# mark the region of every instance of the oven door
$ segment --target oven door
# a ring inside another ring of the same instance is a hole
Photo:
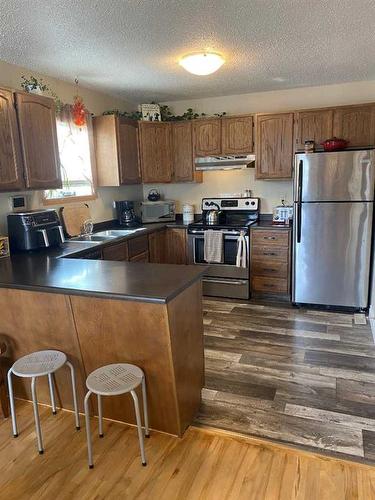
[[[208,272],[204,275],[215,277],[238,278],[249,279],[249,262],[247,261],[247,268],[237,267],[236,264],[236,259],[238,247],[238,240],[240,233],[235,232],[225,233],[224,231],[224,239],[223,243],[224,249],[224,263],[214,263],[208,264],[204,259],[204,231],[197,231],[188,235],[189,247],[189,263],[197,265],[201,265],[208,266]],[[249,237],[245,236],[247,251],[247,255],[249,260]]]

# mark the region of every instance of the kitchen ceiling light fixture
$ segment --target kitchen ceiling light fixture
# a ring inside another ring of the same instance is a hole
[[[224,63],[225,61],[223,57],[220,54],[211,52],[203,52],[201,53],[196,53],[187,55],[182,58],[179,63],[185,70],[193,74],[202,76],[211,74],[218,70]]]

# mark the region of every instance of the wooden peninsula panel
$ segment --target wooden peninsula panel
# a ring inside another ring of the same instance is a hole
[[[202,319],[203,315],[202,306],[202,284],[200,279],[199,281],[179,295],[168,304],[168,312],[171,337],[171,346],[176,385],[176,391],[178,403],[180,430],[179,435],[181,435],[191,422],[199,408],[201,389],[204,384],[204,363],[203,326]]]
[[[97,368],[106,364],[125,362],[136,364],[145,371],[148,394],[150,428],[181,436],[198,412],[203,384],[203,327],[201,283],[198,279],[166,303],[103,298],[0,288],[0,302],[1,318],[0,341],[6,342],[9,367],[18,358],[35,350],[56,349],[65,352],[75,367],[80,410],[86,392],[85,381],[88,374]],[[130,394],[121,396],[104,398],[104,417],[130,423],[135,423],[134,408]],[[68,368],[63,368],[56,373],[56,384],[59,406],[72,409],[72,394]],[[16,397],[30,399],[30,380],[14,377]],[[38,402],[50,404],[47,377],[40,377],[37,382]]]
[[[79,405],[83,411],[83,399],[85,391],[85,375],[80,350],[70,306],[69,296],[51,293],[44,293],[10,289],[0,289],[0,306],[1,314],[0,339],[6,343],[7,347],[6,358],[8,366],[22,356],[34,351],[46,349],[57,349],[65,352],[75,368]],[[63,367],[55,373],[58,405],[69,409],[73,409],[69,367]],[[30,380],[14,377],[15,393],[17,397],[31,399]],[[37,393],[39,402],[50,404],[50,399],[47,381],[47,377],[39,377],[37,381]]]
[[[112,363],[127,362],[135,364],[144,370],[147,384],[150,424],[152,428],[158,429],[178,435],[178,418],[176,401],[175,388],[172,382],[174,375],[169,343],[167,311],[165,305],[129,301],[101,299],[88,297],[71,296],[71,301],[86,371],[89,373],[101,366]],[[131,397],[129,394],[122,396],[103,398],[103,416],[125,422],[135,423],[134,409]]]
[[[89,373],[102,365],[119,362],[135,363],[145,371],[147,384],[150,426],[151,428],[181,436],[199,409],[204,374],[203,353],[202,291],[200,281],[187,289],[167,304],[159,304],[76,296],[70,297],[85,369]],[[135,423],[133,403],[129,395],[104,398],[103,405],[104,417],[125,422]]]

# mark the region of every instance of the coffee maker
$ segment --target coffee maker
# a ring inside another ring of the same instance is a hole
[[[57,246],[65,241],[63,229],[56,211],[52,209],[47,210],[33,210],[25,212],[13,213],[9,214],[7,218],[8,226],[8,234],[12,250],[35,250],[48,247]]]
[[[117,219],[120,225],[120,226],[131,227],[139,227],[141,224],[140,218],[136,214],[134,208],[134,202],[126,200],[124,201],[115,201],[114,204],[115,210],[116,208]]]

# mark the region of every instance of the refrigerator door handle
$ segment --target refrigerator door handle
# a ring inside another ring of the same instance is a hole
[[[297,207],[296,205],[297,211],[297,216],[296,220],[297,228],[297,243],[300,243],[301,239],[301,224],[302,216],[301,218],[302,208],[302,193],[303,171],[303,160],[299,160],[298,175],[298,186]]]
[[[303,177],[303,161],[302,158],[299,162],[298,171],[298,182],[297,199],[298,203],[301,203],[302,201],[302,197]]]

